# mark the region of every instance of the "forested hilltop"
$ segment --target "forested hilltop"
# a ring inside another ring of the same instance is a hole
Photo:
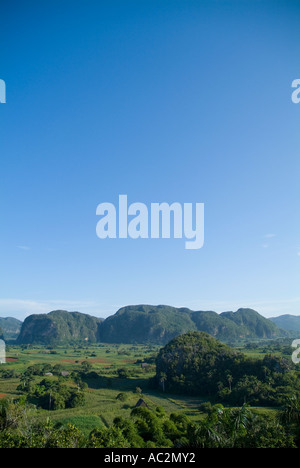
[[[136,305],[121,308],[116,314],[104,320],[77,312],[55,311],[48,314],[31,315],[24,322],[17,343],[22,344],[42,344],[46,345],[61,344],[83,341],[90,342],[117,343],[132,344],[136,343],[143,344],[149,343],[163,345],[167,343],[175,337],[191,331],[203,331],[225,342],[237,341],[243,339],[271,339],[288,335],[289,332],[279,329],[273,322],[265,318],[252,309],[240,309],[235,312],[224,312],[220,314],[212,311],[195,311],[185,308],[179,308],[163,305],[156,306],[146,305]]]
[[[22,326],[20,334],[17,340],[17,344],[32,344],[55,345],[82,341],[92,343],[97,341],[98,337],[98,329],[101,319],[77,312],[70,312],[60,310],[45,314],[32,315],[26,318]]]
[[[279,406],[283,404],[290,393],[296,397],[300,398],[300,384],[299,375],[291,360],[269,354],[264,355],[264,359],[250,358],[203,332],[191,332],[174,339],[161,349],[156,360],[156,375],[153,381],[153,385],[161,388],[165,391],[171,393],[182,393],[190,395],[205,395],[213,398],[220,402],[224,402],[236,405],[241,405],[246,401],[252,405]]]

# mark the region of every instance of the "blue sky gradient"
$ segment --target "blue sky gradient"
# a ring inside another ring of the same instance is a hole
[[[197,310],[235,310],[240,307],[252,307],[267,317],[285,313],[300,314],[300,183],[300,106],[291,102],[291,82],[300,76],[300,1],[93,1],[3,1],[0,5],[0,77],[7,85],[7,104],[0,104],[0,255],[1,261],[0,316],[12,315],[22,318],[29,314],[63,308],[106,317],[123,305],[145,303],[184,306]],[[184,250],[184,239],[99,240],[96,236],[96,206],[103,201],[117,204],[119,194],[127,194],[129,203],[176,202],[205,202],[205,246],[199,251]]]

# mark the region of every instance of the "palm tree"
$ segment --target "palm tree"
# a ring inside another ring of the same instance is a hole
[[[226,375],[229,386],[230,393],[232,391],[232,387],[233,377],[230,372],[226,372],[228,373]]]
[[[34,380],[32,375],[24,373],[24,375],[23,373],[20,379],[20,381],[23,385],[23,389],[24,388],[29,385],[28,384]]]
[[[53,391],[57,390],[57,383],[55,382],[47,382],[47,389],[49,393],[49,411],[51,411],[52,405],[52,395]]]
[[[160,375],[160,383],[161,383],[163,388],[163,392],[165,392],[165,383],[167,380],[167,374],[165,372],[161,372]]]
[[[230,428],[231,429],[230,442],[231,447],[235,447],[237,438],[245,436],[247,433],[247,427],[253,416],[246,403],[242,407],[236,410],[230,410],[229,416],[231,421]]]
[[[292,397],[287,397],[286,403],[284,408],[280,415],[279,416],[280,422],[286,425],[295,424],[299,425],[300,421],[300,400],[295,397],[296,396],[290,396]]]

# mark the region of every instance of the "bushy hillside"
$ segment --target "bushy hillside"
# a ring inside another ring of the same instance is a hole
[[[160,351],[156,361],[156,376],[152,382],[154,386],[160,387],[163,391],[202,396],[208,395],[220,401],[242,404],[248,402],[254,405],[259,404],[274,406],[280,405],[285,401],[287,393],[292,389],[296,396],[300,391],[300,380],[292,373],[293,363],[289,360],[266,354],[263,359],[251,359],[231,348],[204,332],[192,332],[175,338]]]
[[[22,322],[14,318],[10,317],[4,318],[0,317],[0,327],[6,340],[16,339],[18,336],[20,332],[22,324]]]
[[[100,341],[114,343],[144,343],[165,344],[174,337],[191,330],[196,330],[196,326],[191,317],[191,312],[187,309],[178,309],[168,306],[157,306],[141,305],[139,306],[130,306],[122,308],[114,315],[108,318],[101,324],[100,331]]]
[[[191,313],[191,318],[195,324],[198,331],[202,331],[208,333],[213,336],[225,341],[228,340],[235,340],[245,336],[246,331],[239,326],[231,320],[221,316],[215,312],[211,311],[199,311]]]
[[[188,394],[193,394],[197,393],[200,395],[214,393],[216,390],[216,382],[221,381],[224,373],[231,371],[235,359],[240,355],[229,347],[208,334],[203,332],[191,332],[174,339],[161,350],[156,361],[157,371],[156,377],[158,382],[169,391],[181,392],[184,391]]]
[[[77,312],[69,312],[60,310],[51,312],[48,314],[32,315],[26,318],[24,322],[19,336],[17,340],[18,344],[42,344],[49,345],[83,341],[92,342],[96,342],[98,337],[98,330],[100,319],[84,314]]]
[[[224,312],[220,314],[220,318],[229,319],[239,327],[244,337],[269,338],[273,338],[277,336],[282,335],[282,333],[274,323],[262,316],[257,312],[252,309],[242,308],[235,312]]]

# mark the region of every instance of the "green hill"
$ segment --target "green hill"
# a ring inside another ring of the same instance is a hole
[[[220,314],[221,318],[229,319],[239,327],[243,335],[243,336],[251,338],[274,338],[277,336],[282,335],[282,333],[274,323],[262,316],[257,312],[251,309],[244,309],[242,308],[235,312],[224,312]]]
[[[0,327],[0,339],[3,340],[4,340],[4,336],[3,331]]]
[[[188,394],[197,394],[202,395],[216,392],[216,382],[224,380],[225,371],[229,372],[235,359],[241,355],[205,332],[191,332],[175,338],[171,342],[161,349],[156,362],[156,382],[165,390],[178,393],[185,392]]]
[[[191,317],[191,312],[187,309],[178,309],[173,307],[160,305],[161,306],[139,305],[137,306],[130,306],[122,308],[114,315],[106,319],[100,326],[100,341],[112,343],[142,343],[165,344],[174,337],[191,330],[196,330],[196,326]]]
[[[170,393],[183,393],[189,395],[210,396],[220,401],[239,405],[246,402],[253,405],[280,406],[286,398],[286,381],[291,385],[289,390],[293,392],[297,391],[299,382],[290,377],[294,374],[289,374],[293,367],[292,361],[268,354],[262,359],[249,358],[204,332],[191,332],[175,338],[160,350],[156,362],[156,376],[151,381],[152,385]]]
[[[2,329],[3,335],[6,340],[10,340],[15,339],[17,338],[20,332],[22,324],[22,322],[14,318],[10,317],[4,318],[0,317],[0,329]]]
[[[48,314],[34,315],[29,316],[23,323],[17,343],[22,344],[44,344],[49,345],[83,341],[91,342],[122,343],[126,344],[143,343],[164,345],[177,336],[193,331],[203,331],[224,342],[228,342],[243,339],[267,339],[286,336],[290,333],[280,329],[271,321],[263,317],[255,311],[250,309],[240,309],[236,312],[226,312],[219,314],[212,311],[195,311],[185,308],[179,308],[163,305],[154,306],[150,305],[135,305],[121,308],[117,313],[104,320],[77,312],[55,311]]]
[[[84,341],[89,342],[96,342],[98,338],[98,330],[101,320],[91,316],[77,312],[70,312],[59,310],[46,314],[32,315],[26,318],[22,326],[20,334],[17,341],[18,344],[39,344],[50,345]]]
[[[287,314],[268,319],[271,321],[278,327],[285,330],[290,331],[300,332],[300,316],[296,316]]]
[[[274,338],[280,336],[285,336],[286,332],[278,329],[276,325],[253,310],[249,309],[240,309],[236,312],[225,312],[221,314],[211,311],[195,311],[185,308],[178,308],[162,305],[157,306],[143,305],[122,307],[116,314],[106,319],[100,326],[100,341],[111,343],[148,343],[165,344],[175,337],[190,331],[203,331],[223,341],[229,341],[250,338]]]

